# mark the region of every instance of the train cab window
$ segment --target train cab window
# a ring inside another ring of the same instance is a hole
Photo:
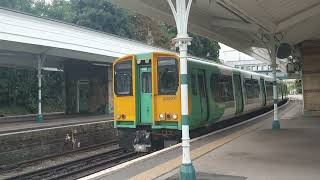
[[[217,102],[223,102],[234,101],[233,87],[232,84],[232,77],[230,76],[224,75],[212,74],[210,80],[210,84],[212,96],[214,97]]]
[[[161,57],[159,58],[158,59],[158,94],[161,95],[172,95],[176,94],[179,84],[178,66],[177,61],[175,58],[171,57]]]
[[[114,80],[115,94],[121,96],[132,95],[132,62],[130,60],[126,61],[120,62],[115,65]]]
[[[259,83],[257,79],[251,79],[245,78],[244,84],[246,92],[247,97],[248,99],[252,99],[259,98],[260,92],[260,87]]]
[[[191,81],[192,95],[196,96],[197,94],[197,93],[196,78],[194,74],[195,73],[191,73]]]

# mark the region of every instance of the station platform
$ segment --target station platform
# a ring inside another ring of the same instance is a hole
[[[320,157],[317,155],[320,150],[320,142],[318,139],[320,135],[320,125],[319,118],[303,117],[302,108],[302,100],[300,96],[293,96],[290,101],[279,109],[281,128],[280,130],[272,130],[273,111],[259,116],[241,124],[200,137],[192,140],[191,145],[191,154],[197,174],[197,179],[232,180],[243,180],[245,179],[258,180],[310,179],[310,180],[319,179],[320,175]],[[95,179],[179,179],[178,170],[181,163],[181,151],[180,144],[172,147],[150,154],[140,158],[91,175],[83,178],[81,180]]]
[[[48,128],[54,128],[64,126],[68,126],[72,125],[89,123],[93,122],[106,121],[113,120],[113,116],[109,115],[80,115],[82,114],[76,115],[66,115],[62,113],[54,113],[52,114],[44,115],[44,121],[40,123],[36,121],[36,115],[27,115],[7,117],[1,117],[0,120],[0,134],[12,133],[33,130]]]
[[[15,117],[3,119],[0,122],[0,169],[18,165],[23,163],[64,153],[102,144],[117,139],[117,135],[116,131],[113,127],[113,117],[106,115],[72,115],[54,114],[54,115],[40,123],[35,120],[32,115],[30,116]]]

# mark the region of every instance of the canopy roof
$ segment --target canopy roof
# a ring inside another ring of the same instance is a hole
[[[58,67],[61,61],[67,61],[71,59],[75,59],[95,62],[110,63],[116,58],[129,54],[134,54],[155,51],[168,51],[161,48],[155,47],[133,40],[121,38],[117,36],[70,24],[58,21],[38,17],[10,10],[0,8],[0,22],[1,26],[0,31],[0,66],[11,67],[33,68],[37,66],[37,56],[40,54],[46,54],[47,56],[44,66],[49,67]]]
[[[261,33],[276,33],[281,32],[284,36],[283,41],[288,43],[294,46],[306,40],[315,40],[320,38],[320,0],[227,0],[193,0],[189,20],[189,31],[214,39],[260,60],[265,61],[269,61],[268,55],[265,49],[265,45],[261,40]],[[122,7],[135,11],[142,14],[171,24],[175,24],[167,0],[112,0],[117,4]]]

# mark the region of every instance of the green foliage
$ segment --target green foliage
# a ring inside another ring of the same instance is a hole
[[[50,5],[47,4],[43,1],[45,0],[40,0],[34,7],[35,9],[39,9],[33,14],[36,14],[50,18],[54,19],[71,23],[76,16],[76,14],[72,9],[72,7],[70,1],[60,0],[53,0]]]
[[[302,83],[300,79],[295,81],[295,86],[296,92],[300,94],[301,92],[302,94]]]
[[[219,58],[218,60],[220,47],[218,43],[218,42],[209,39],[195,34],[193,33],[189,33],[190,37],[192,37],[192,40],[191,45],[188,49],[188,53],[194,56],[198,57],[212,60],[216,62],[220,63]],[[169,43],[173,37],[174,38],[176,36],[177,32],[175,27],[164,24],[160,24],[161,27],[164,34],[161,40],[160,39],[160,44],[165,44],[166,42]]]
[[[220,47],[218,43],[218,42],[209,39],[201,36],[190,33],[192,34],[190,35],[193,39],[190,47],[189,53],[195,56],[203,58],[210,59],[214,61],[219,62],[218,60]]]
[[[132,32],[133,26],[129,22],[130,19],[128,13],[122,9],[116,7],[107,0],[70,0],[72,10],[75,14],[74,18],[73,18],[72,22],[79,25],[106,32],[114,34],[125,37],[132,38],[133,36],[133,30]]]
[[[33,8],[34,2],[33,0],[1,0],[0,2],[0,6],[24,12],[31,13],[33,12]]]
[[[20,109],[22,113],[28,112],[29,113],[36,113],[38,105],[38,98],[37,72],[34,70],[17,69],[9,68],[0,68],[0,114],[10,114],[15,112]],[[46,112],[54,110],[55,111],[63,111],[63,91],[64,87],[63,82],[63,73],[59,72],[55,72],[43,71],[43,78],[42,95],[44,111]],[[12,107],[12,112],[9,111],[7,107]]]

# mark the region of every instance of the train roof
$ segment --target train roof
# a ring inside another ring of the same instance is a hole
[[[213,66],[220,68],[220,69],[232,72],[233,71],[240,72],[241,74],[258,77],[262,77],[266,80],[272,81],[274,79],[270,76],[269,76],[257,73],[250,71],[241,70],[236,68],[231,67],[224,65],[213,62],[207,59],[195,57],[193,56],[188,56],[187,59],[189,61],[201,64]],[[178,53],[172,52],[164,52],[166,53],[179,56]],[[139,55],[144,54],[149,54],[147,53],[142,53]],[[276,81],[281,82],[281,80],[278,80]],[[149,52],[152,53],[156,53],[154,52]],[[158,52],[161,53],[165,53],[163,52]]]
[[[201,64],[213,66],[217,67],[224,70],[231,71],[237,71],[247,75],[251,75],[255,76],[264,77],[265,79],[272,80],[272,77],[265,75],[249,71],[242,70],[235,68],[230,67],[225,65],[219,64],[205,59],[189,56],[187,57],[188,61],[195,62]]]

